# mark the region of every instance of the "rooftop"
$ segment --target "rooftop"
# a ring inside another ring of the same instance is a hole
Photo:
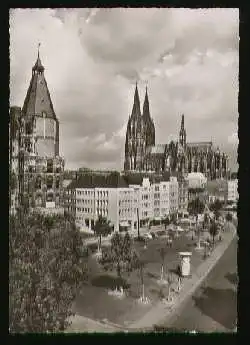
[[[118,174],[112,173],[106,176],[104,175],[94,175],[86,174],[80,175],[78,179],[74,181],[73,180],[67,188],[69,189],[84,188],[128,188],[128,184],[122,176]]]

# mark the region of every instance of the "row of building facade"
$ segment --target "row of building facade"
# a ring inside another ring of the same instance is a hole
[[[237,183],[237,179],[225,181],[223,188],[216,188],[216,192],[209,190],[207,178],[202,173],[190,173],[184,177],[183,175],[171,176],[167,174],[160,175],[150,174],[146,175],[126,174],[99,172],[90,172],[83,174],[79,173],[78,178],[69,183],[65,190],[65,211],[71,214],[75,219],[76,225],[81,229],[90,230],[94,228],[95,221],[101,216],[106,217],[117,232],[124,227],[132,230],[137,229],[139,221],[140,226],[148,225],[150,221],[155,221],[160,222],[174,214],[178,215],[182,217],[188,213],[188,203],[198,196],[204,203],[209,204],[218,199],[224,203],[228,201],[237,202],[238,198]]]
[[[100,215],[109,220],[116,231],[123,227],[127,227],[131,229],[136,229],[139,221],[140,225],[147,224],[152,220],[156,220],[160,221],[166,217],[179,211],[186,212],[188,203],[188,196],[187,181],[178,182],[177,177],[171,177],[167,179],[163,177],[156,181],[148,177],[141,177],[139,182],[135,183],[129,176],[125,176],[118,174],[110,175],[112,176],[83,175],[77,180],[72,182],[67,188],[65,192],[65,211],[74,215],[77,224],[80,228],[87,229],[93,229],[94,224]]]

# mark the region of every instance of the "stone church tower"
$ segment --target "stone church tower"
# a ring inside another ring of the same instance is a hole
[[[48,213],[61,209],[63,198],[62,178],[63,178],[64,161],[59,155],[59,122],[56,116],[51,99],[44,73],[44,69],[38,52],[38,56],[35,64],[32,69],[32,76],[22,110],[19,108],[19,130],[20,136],[18,157],[19,165],[18,163],[17,177],[19,181],[19,204],[30,209],[40,209]],[[10,116],[16,113],[12,108]],[[13,124],[13,119],[9,122]],[[9,142],[13,142],[12,137]]]
[[[138,93],[137,82],[136,85],[134,97],[134,101],[131,115],[128,120],[126,136],[125,149],[125,155],[124,170],[138,171],[142,171],[144,153],[145,149],[145,143],[144,126],[143,119],[141,113],[139,95]]]
[[[126,136],[125,149],[125,154],[124,171],[141,171],[145,170],[145,157],[146,149],[150,146],[155,146],[155,129],[153,121],[150,115],[149,102],[148,98],[147,87],[143,107],[143,112],[141,115],[140,103],[137,85],[136,83],[134,98],[134,102],[132,111],[131,115],[128,120]]]
[[[145,143],[146,147],[155,145],[155,127],[152,119],[150,115],[149,104],[147,88],[146,87],[146,91],[145,98],[143,108],[143,116],[142,114],[144,124],[145,134]]]

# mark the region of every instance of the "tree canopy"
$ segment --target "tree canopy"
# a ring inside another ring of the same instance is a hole
[[[188,211],[191,215],[195,215],[203,213],[205,206],[205,204],[198,198],[195,199],[190,201],[188,205]]]
[[[209,230],[211,237],[212,235],[213,241],[214,242],[215,237],[215,235],[216,237],[219,232],[219,227],[216,221],[213,221],[210,226]]]
[[[79,284],[85,279],[85,271],[81,256],[82,244],[81,238],[79,233],[71,222],[61,216],[56,216],[50,217],[36,214],[22,218],[22,222],[19,218],[11,216],[9,223],[9,324],[10,332],[18,333],[23,332],[44,332],[63,331],[68,325],[67,319],[72,314],[71,310],[72,302],[74,301]]]
[[[232,214],[228,212],[226,216],[226,220],[229,222],[232,222],[233,216],[232,218]]]
[[[105,267],[107,269],[116,269],[118,277],[122,277],[121,276],[122,271],[131,271],[136,266],[138,257],[136,253],[133,248],[133,243],[131,238],[129,234],[121,235],[120,233],[116,232],[113,236],[111,240],[111,248],[107,251],[103,253],[102,257],[101,262]]]
[[[223,206],[223,202],[218,199],[216,199],[210,206],[210,210],[216,212],[214,211],[219,211],[221,210]]]
[[[100,241],[99,242],[100,247],[101,245],[101,237],[110,234],[112,231],[112,229],[110,225],[110,221],[109,221],[104,217],[103,217],[100,215],[96,221],[94,227],[94,231],[97,236],[99,236]]]

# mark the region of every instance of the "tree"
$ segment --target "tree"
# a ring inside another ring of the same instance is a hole
[[[189,202],[188,206],[188,210],[189,214],[197,216],[198,214],[202,214],[204,210],[205,206],[205,204],[198,198],[196,198]]]
[[[195,199],[189,202],[188,207],[188,212],[193,215],[195,215],[196,219],[196,229],[198,233],[198,239],[199,237],[198,244],[198,249],[200,246],[200,228],[198,226],[198,214],[204,213],[203,212],[205,208],[205,204],[198,198]]]
[[[216,199],[210,206],[210,210],[214,212],[218,212],[222,209],[223,205],[223,202],[218,199]]]
[[[210,224],[210,228],[209,231],[211,236],[212,236],[213,241],[213,245],[214,247],[215,238],[218,233],[219,233],[219,229],[218,225],[216,221],[213,221],[211,225]]]
[[[107,219],[101,216],[99,216],[94,226],[94,231],[97,236],[99,236],[99,240],[98,251],[102,250],[101,249],[101,244],[102,236],[104,236],[110,234],[112,231],[112,229],[110,225],[110,221],[107,221]]]
[[[233,216],[232,218],[232,214],[228,212],[226,216],[226,220],[229,222],[232,222]]]
[[[116,269],[117,275],[120,279],[122,275],[122,271],[130,272],[136,266],[137,262],[137,255],[133,249],[133,245],[132,240],[129,234],[127,232],[124,236],[116,232],[111,239],[111,248],[104,253],[100,262],[104,265],[106,269]]]
[[[163,219],[163,223],[165,227],[166,230],[166,227],[170,224],[170,220],[168,216],[165,216]]]
[[[170,217],[170,223],[174,224],[172,225],[177,225],[177,212],[175,212],[171,214]]]
[[[167,252],[167,251],[165,247],[161,247],[163,248],[160,248],[161,266],[161,276],[160,280],[163,281],[164,279],[164,269],[165,259]]]
[[[145,265],[143,261],[139,260],[138,260],[136,265],[137,265],[139,271],[139,275],[141,287],[141,299],[144,303],[145,299],[145,294],[144,277],[144,271]]]
[[[167,279],[168,285],[167,300],[170,301],[171,297],[171,289],[174,282],[174,280],[173,275],[169,273]]]
[[[80,284],[85,278],[85,272],[81,257],[81,248],[82,244],[80,235],[73,224],[61,217],[48,217],[38,214],[33,214],[21,219],[14,217],[10,217],[9,224],[9,326],[10,332],[20,333],[21,332],[36,332],[34,333],[62,331],[68,326],[68,317],[72,315],[71,306],[76,296],[77,290]]]
[[[204,213],[203,226],[204,229],[208,226],[209,222],[209,215],[206,213]]]

